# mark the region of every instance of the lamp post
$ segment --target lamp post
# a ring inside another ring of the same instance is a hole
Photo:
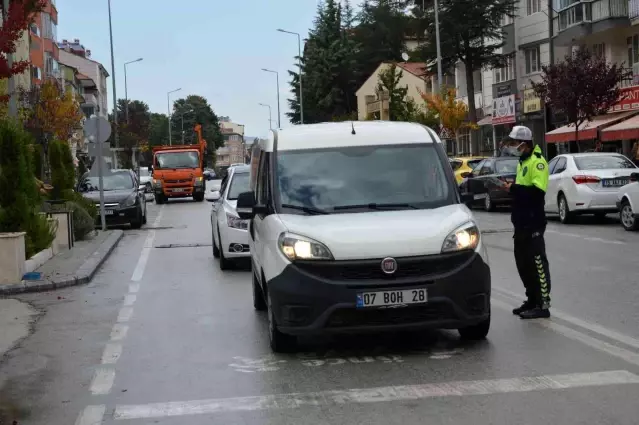
[[[185,143],[184,138],[185,133],[184,130],[184,115],[196,112],[192,109],[181,113],[181,128],[182,140],[182,144],[184,144]]]
[[[262,71],[266,72],[273,73],[276,75],[277,88],[277,111],[278,117],[277,115],[278,128],[281,128],[280,104],[280,100],[279,79],[279,73],[276,71],[264,68],[262,68]]]
[[[118,121],[117,106],[116,83],[114,56],[113,38],[112,25],[111,4],[111,0],[108,0],[108,10],[109,26],[110,46],[112,75],[113,107],[113,115],[115,131],[114,138],[116,148],[120,147],[119,146]]]
[[[168,122],[169,141],[169,145],[172,145],[172,141],[171,128],[172,128],[171,123],[171,119],[170,98],[170,94],[181,90],[181,88],[180,88],[167,92],[167,102]]]
[[[301,42],[301,38],[300,34],[295,32],[289,31],[282,29],[276,29],[280,32],[289,34],[296,35],[298,39],[298,56],[299,78],[299,93],[300,115],[300,124],[304,124],[303,101],[303,88],[302,79],[303,81],[302,72],[302,63]]]
[[[267,104],[261,103],[259,103],[260,106],[267,107],[269,111],[269,127],[272,131],[272,121],[271,106]]]
[[[139,62],[143,60],[143,58],[138,58],[138,59],[124,63],[124,67],[125,89],[125,120],[128,125],[129,119],[129,110],[128,97],[127,76],[127,65],[132,63]]]
[[[17,118],[17,99],[15,91],[15,79],[14,75],[11,75],[8,80],[8,86],[7,86],[9,97],[9,106],[8,113],[11,118]],[[10,0],[3,0],[3,8],[4,14],[3,21],[7,21],[9,16]],[[13,53],[6,54],[8,68],[11,69],[13,65],[14,59]]]

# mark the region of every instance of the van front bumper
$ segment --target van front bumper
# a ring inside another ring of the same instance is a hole
[[[491,276],[489,266],[477,252],[458,253],[396,259],[399,265],[396,277],[386,277],[381,271],[381,259],[356,261],[301,262],[288,265],[281,274],[267,283],[276,324],[281,332],[293,335],[348,333],[359,333],[430,328],[457,329],[477,324],[490,317]],[[366,292],[413,289],[427,288],[428,303],[385,307],[356,308],[357,295]]]

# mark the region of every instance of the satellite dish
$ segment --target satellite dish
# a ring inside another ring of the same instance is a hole
[[[409,55],[405,52],[403,52],[401,56],[404,61],[408,61],[409,59]]]

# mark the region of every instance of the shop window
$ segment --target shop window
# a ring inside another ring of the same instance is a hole
[[[541,71],[540,54],[540,50],[539,46],[531,48],[524,50],[525,58],[525,66],[526,74],[536,73]]]

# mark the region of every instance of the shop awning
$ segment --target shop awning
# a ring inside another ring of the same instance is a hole
[[[485,117],[477,122],[477,125],[480,126],[492,125],[492,115],[489,115]]]
[[[609,127],[601,131],[601,136],[600,134],[601,141],[612,141],[634,139],[639,139],[639,115],[636,115]]]
[[[637,113],[636,111],[625,112],[596,116],[590,121],[582,123],[579,127],[578,140],[591,140],[597,138],[598,130],[605,128],[618,123],[623,120]],[[575,128],[573,124],[570,124],[546,133],[545,139],[547,143],[569,142],[575,140]]]

